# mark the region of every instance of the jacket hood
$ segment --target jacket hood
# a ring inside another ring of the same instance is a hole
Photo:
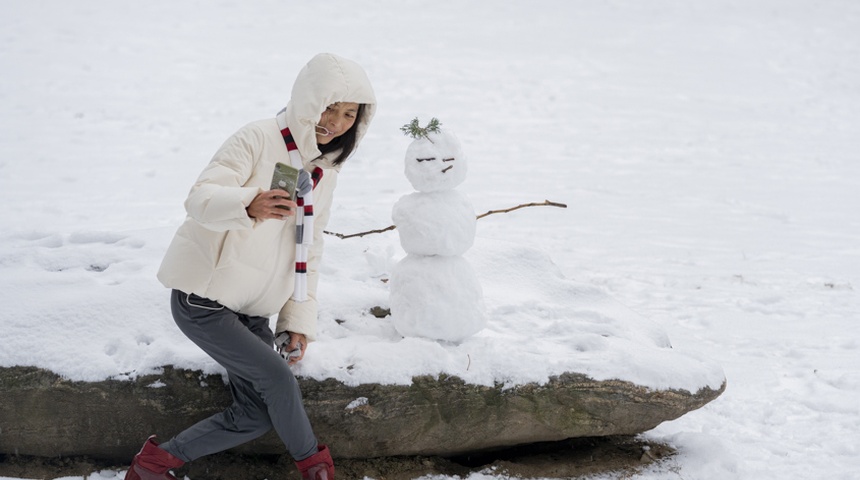
[[[366,105],[362,120],[356,127],[356,147],[361,142],[376,111],[376,98],[370,82],[363,68],[354,61],[329,53],[321,53],[312,58],[299,73],[291,91],[291,98],[286,108],[286,120],[298,149],[306,163],[319,157],[321,153],[317,146],[315,128],[322,114],[328,106],[337,102],[352,102]],[[340,153],[340,149],[323,157],[322,162],[324,167],[335,168],[331,162]]]

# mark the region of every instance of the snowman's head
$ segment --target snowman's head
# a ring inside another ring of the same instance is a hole
[[[412,185],[418,192],[430,192],[455,188],[464,181],[467,171],[467,163],[462,151],[459,140],[451,133],[446,131],[439,131],[434,133],[430,133],[413,141],[407,149],[405,159],[405,174]]]

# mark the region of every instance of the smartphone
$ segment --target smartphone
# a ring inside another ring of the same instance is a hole
[[[278,189],[288,192],[290,200],[295,200],[296,196],[296,192],[299,174],[299,170],[289,165],[278,162],[277,164],[276,162],[270,189]]]

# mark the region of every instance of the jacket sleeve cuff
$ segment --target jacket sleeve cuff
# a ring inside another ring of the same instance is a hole
[[[310,298],[306,301],[300,303],[290,299],[279,314],[276,329],[276,333],[287,331],[302,334],[307,338],[308,342],[312,342],[316,340],[317,336],[317,318],[318,308],[316,298]]]

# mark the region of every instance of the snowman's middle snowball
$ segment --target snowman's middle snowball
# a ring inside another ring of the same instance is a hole
[[[411,254],[451,256],[464,254],[474,244],[476,229],[476,217],[473,206],[466,196],[455,190],[444,190],[428,193],[418,192],[403,196],[395,204],[392,211],[392,219],[398,230],[401,245],[406,252]]]

